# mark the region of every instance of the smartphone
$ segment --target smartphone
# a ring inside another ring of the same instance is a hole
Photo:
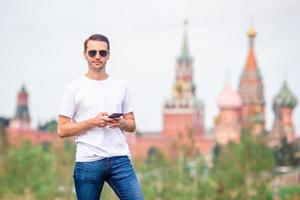
[[[118,118],[122,116],[124,114],[122,113],[114,113],[108,116],[110,118]]]

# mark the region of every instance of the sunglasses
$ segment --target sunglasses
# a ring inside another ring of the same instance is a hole
[[[98,54],[96,53],[99,52],[99,55],[102,57],[106,57],[108,55],[108,51],[106,50],[100,50],[98,51],[94,50],[90,50],[89,52],[88,50],[88,54],[90,57],[94,57]]]

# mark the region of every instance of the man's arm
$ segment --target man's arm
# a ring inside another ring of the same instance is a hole
[[[65,116],[59,115],[58,119],[58,123],[57,130],[58,134],[61,138],[65,137],[69,137],[77,135],[88,130],[92,128],[99,127],[101,128],[107,126],[109,122],[113,121],[107,117],[107,113],[101,113],[96,116],[96,117],[80,122],[73,122],[72,123],[71,118]]]

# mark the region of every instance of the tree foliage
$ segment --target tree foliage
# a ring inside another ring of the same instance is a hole
[[[264,140],[259,137],[251,137],[247,134],[244,134],[240,143],[239,144],[231,143],[221,148],[219,155],[212,170],[212,176],[216,183],[218,196],[217,199],[266,199],[270,198],[270,189],[268,189],[269,182],[271,177],[263,175],[272,170],[275,165],[275,163],[272,151],[264,144]]]
[[[272,192],[271,183],[272,175],[268,174],[275,166],[275,161],[273,152],[264,144],[264,140],[259,137],[254,138],[244,134],[240,143],[230,143],[226,146],[221,146],[217,147],[214,153],[213,164],[212,168],[208,163],[207,160],[197,153],[193,154],[194,150],[184,145],[177,145],[178,149],[178,156],[176,159],[168,157],[159,149],[153,148],[146,161],[139,161],[135,160],[134,165],[141,184],[145,199],[162,200],[166,199],[171,200],[194,200],[198,199],[219,200],[252,199],[265,200],[272,199]],[[69,140],[65,140],[65,149],[58,151],[52,150],[51,145],[49,149],[45,149],[41,146],[34,146],[30,143],[25,143],[18,148],[13,147],[9,147],[4,156],[0,157],[0,199],[75,199],[74,185],[72,176],[75,158],[75,151],[74,144]],[[293,188],[278,188],[282,199],[296,199],[299,194],[299,187]],[[101,195],[101,200],[108,200],[117,199],[113,191],[106,184]]]
[[[0,198],[5,198],[9,199],[10,196],[23,195],[29,191],[35,194],[36,199],[53,199],[56,191],[57,182],[56,181],[56,173],[54,169],[52,164],[54,157],[50,152],[44,152],[40,146],[34,146],[29,142],[25,142],[27,143],[22,144],[20,148],[10,148],[5,156],[2,157],[0,161]]]
[[[274,153],[276,160],[277,165],[280,166],[296,166],[300,164],[300,149],[297,148],[297,143],[288,143],[287,138],[285,137],[281,139],[281,141],[280,146],[275,149],[274,148]]]
[[[43,124],[39,124],[38,127],[39,130],[46,131],[50,133],[56,133],[57,131],[57,121],[53,119],[49,121],[48,121]]]

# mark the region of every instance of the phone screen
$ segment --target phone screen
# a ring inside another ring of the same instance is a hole
[[[120,113],[114,113],[108,116],[110,118],[118,118],[122,116],[124,114]]]

